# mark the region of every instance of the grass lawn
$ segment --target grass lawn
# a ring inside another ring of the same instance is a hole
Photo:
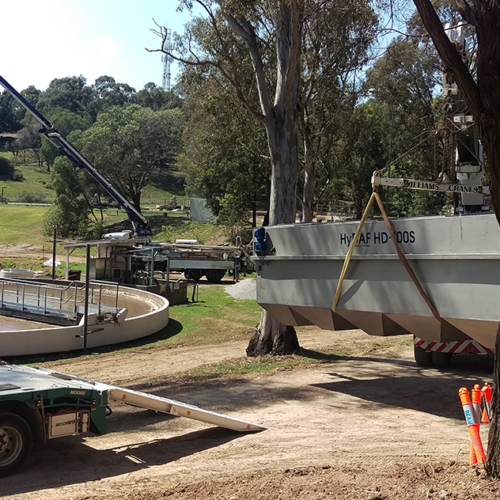
[[[0,244],[12,244],[23,243],[41,246],[49,242],[49,239],[42,236],[41,229],[43,218],[49,207],[33,206],[22,206],[6,204],[0,204]]]
[[[198,301],[170,307],[170,321],[166,328],[146,338],[117,345],[94,349],[88,356],[92,356],[103,352],[117,353],[132,350],[136,351],[142,348],[184,346],[209,345],[235,340],[249,339],[260,319],[261,307],[253,300],[237,300],[226,294],[222,285],[199,286]],[[22,357],[8,360],[13,363],[39,363],[76,357],[82,358],[80,351],[50,355]],[[187,296],[191,297],[189,289]]]
[[[0,194],[3,187],[5,197],[10,202],[17,202],[24,201],[27,194],[29,194],[36,197],[39,203],[43,202],[50,203],[54,200],[55,194],[51,187],[51,174],[44,168],[40,168],[36,164],[16,165],[16,159],[12,153],[8,152],[0,152],[0,156],[5,157],[13,163],[18,174],[22,174],[22,178],[17,181],[10,180],[0,177]],[[154,207],[158,205],[169,204],[174,194],[177,198],[178,205],[185,204],[188,200],[184,194],[183,178],[176,173],[162,172],[153,178],[151,183],[143,189],[141,204],[145,207]]]
[[[52,277],[52,267],[43,266],[43,263],[52,257],[51,252],[45,252],[44,258],[25,258],[27,257],[14,258],[4,257],[0,255],[0,265],[6,269],[29,269],[35,271],[41,271],[45,272],[42,276]],[[61,261],[61,265],[56,267],[55,278],[65,278],[65,259],[61,255],[57,255],[57,260]],[[70,271],[80,271],[84,275],[86,271],[86,264],[82,262],[70,262]]]

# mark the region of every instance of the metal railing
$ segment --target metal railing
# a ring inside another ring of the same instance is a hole
[[[0,278],[0,309],[7,309],[47,316],[52,315],[76,320],[80,309],[85,303],[86,292],[85,283],[75,282],[71,284],[39,283],[32,280],[8,279]],[[99,318],[104,313],[118,314],[118,306],[119,286],[115,283],[100,283],[91,282],[88,295],[89,311],[96,312]],[[110,284],[115,289],[114,306],[103,305],[103,288],[107,289],[105,296],[113,303],[113,296],[109,296]]]

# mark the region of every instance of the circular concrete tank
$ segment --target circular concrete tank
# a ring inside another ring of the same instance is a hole
[[[146,291],[132,288],[120,287],[116,302],[116,285],[101,285],[102,289],[101,301],[102,305],[117,305],[120,312],[114,321],[106,322],[98,322],[96,314],[88,314],[87,344],[88,348],[110,345],[142,338],[157,332],[165,327],[169,320],[169,303],[166,298]],[[10,356],[42,354],[79,350],[83,348],[83,317],[79,325],[69,326],[58,326],[41,323],[32,320],[27,321],[0,315],[0,358]]]

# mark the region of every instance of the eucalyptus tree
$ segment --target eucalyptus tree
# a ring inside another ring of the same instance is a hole
[[[88,112],[88,107],[95,98],[95,93],[91,86],[87,85],[87,80],[82,75],[78,76],[66,77],[52,80],[46,90],[42,93],[37,102],[37,108],[45,115],[60,109],[64,109],[79,114],[83,115]]]
[[[118,83],[112,76],[104,75],[97,78],[91,87],[94,93],[94,97],[89,104],[88,111],[91,115],[94,121],[99,113],[113,106],[125,106],[132,103],[132,98],[135,92],[135,89],[126,83]]]
[[[266,134],[270,168],[269,224],[294,223],[297,209],[296,192],[299,167],[300,140],[299,131],[300,123],[307,124],[310,115],[303,115],[308,100],[317,95],[315,85],[318,73],[327,66],[319,64],[317,58],[326,56],[326,46],[316,37],[317,46],[309,45],[314,38],[306,36],[313,33],[315,22],[317,31],[326,34],[320,19],[336,4],[330,1],[296,0],[235,1],[221,0],[184,0],[180,2],[181,8],[196,8],[203,13],[188,26],[184,37],[176,36],[175,50],[165,51],[166,29],[160,27],[157,32],[162,38],[162,51],[184,64],[201,67],[212,78],[230,85],[235,96],[246,111],[261,123]],[[247,349],[248,355],[295,352],[299,347],[294,329],[283,325],[263,310],[260,324]],[[304,72],[304,54],[309,50],[309,73]],[[342,11],[346,12],[359,2],[342,3]],[[312,173],[307,182],[307,193],[312,192]],[[254,81],[250,89],[245,85],[249,74]],[[312,205],[307,194],[307,204]]]
[[[52,112],[47,117],[51,123],[54,123],[57,130],[66,138],[71,132],[78,131],[86,131],[92,124],[92,120],[90,115],[86,113],[83,115],[72,112],[68,110],[59,108]],[[47,167],[47,171],[50,171],[56,158],[62,155],[61,151],[45,137],[41,136],[41,156]]]
[[[229,90],[217,84],[214,79],[207,78],[196,68],[190,68],[184,72],[179,83],[185,99],[183,109],[185,120],[183,151],[178,163],[179,168],[186,178],[186,191],[204,198],[220,222],[236,227],[249,227],[248,210],[267,209],[269,188],[269,158],[266,154],[266,140],[264,132],[258,121],[245,112]]]
[[[385,52],[367,72],[364,89],[370,103],[379,110],[378,115],[386,131],[382,137],[384,144],[383,153],[385,165],[388,166],[393,177],[415,177],[421,179],[437,179],[438,175],[443,169],[441,158],[443,150],[442,141],[444,136],[442,114],[445,104],[442,98],[438,97],[436,90],[441,82],[441,65],[437,54],[434,49],[414,27],[407,38],[399,36],[390,43]],[[392,190],[387,208],[391,215],[418,215],[435,213],[441,210],[447,198],[442,194],[423,192],[412,192],[401,190]]]
[[[354,107],[360,74],[370,55],[370,50],[378,31],[378,18],[369,1],[362,0],[334,0],[317,3],[314,8],[309,10],[305,22],[303,49],[301,98],[301,116],[302,160],[304,175],[301,201],[302,205],[302,222],[311,222],[313,215],[317,193],[315,188],[316,180],[317,164],[322,161],[321,156],[323,140],[333,141],[340,140],[346,123]]]
[[[14,107],[14,98],[6,91],[0,93],[0,134],[4,132],[14,132],[20,129],[21,125],[16,115]]]
[[[131,96],[131,102],[143,107],[152,109],[156,111],[166,109],[171,109],[178,108],[182,110],[183,100],[175,90],[166,91],[164,90],[153,82],[149,82],[144,87],[144,88],[138,91]]]
[[[168,55],[186,64],[202,66],[215,72],[231,84],[237,97],[246,110],[263,124],[266,132],[271,168],[271,182],[269,212],[269,221],[271,225],[294,222],[296,211],[296,190],[299,156],[298,126],[300,115],[301,58],[305,15],[310,3],[305,0],[230,1],[222,0],[186,0],[181,2],[181,6],[190,8],[195,4],[205,13],[205,17],[192,23],[184,39],[178,41],[178,50]],[[267,353],[291,353],[300,348],[294,328],[282,324],[263,310],[260,324],[247,349],[249,356]],[[242,76],[238,60],[243,49],[246,53],[254,77],[259,106],[253,106],[243,91],[240,81]],[[275,55],[271,61],[268,56],[270,43],[274,45]],[[166,30],[162,28],[159,33],[162,37],[162,51],[165,46]],[[205,33],[206,39],[196,36]]]
[[[89,228],[92,223],[99,222],[93,211],[95,193],[99,192],[99,187],[86,171],[76,167],[66,156],[57,156],[54,161],[51,184],[56,196],[54,202],[44,217],[42,228],[43,233],[48,236],[52,234],[54,225],[57,225],[58,235],[63,238],[72,237],[86,237],[89,232]],[[79,135],[78,131],[70,136],[73,141]],[[96,238],[102,235],[96,233]]]

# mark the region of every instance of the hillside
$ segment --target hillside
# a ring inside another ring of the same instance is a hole
[[[9,203],[52,203],[55,195],[51,185],[51,175],[46,169],[42,169],[28,159],[26,163],[22,163],[21,158],[17,158],[10,152],[0,152],[0,156],[8,159],[15,167],[17,180],[9,180],[0,176],[0,193],[2,190]],[[151,184],[144,189],[142,203],[144,207],[152,207],[170,202],[172,195],[176,196],[179,204],[185,204],[183,180],[178,174],[165,172],[154,178]]]
[[[51,252],[53,238],[42,235],[42,226],[45,215],[54,199],[54,192],[51,186],[51,174],[33,164],[22,165],[11,153],[0,152],[1,156],[5,157],[14,162],[17,180],[10,180],[0,177],[0,193],[6,197],[7,204],[0,203],[0,263],[7,258],[25,257],[34,258]],[[218,244],[228,241],[228,236],[224,228],[207,224],[191,223],[184,212],[176,212],[158,211],[155,206],[168,204],[175,194],[178,205],[184,206],[189,201],[184,195],[182,178],[174,174],[164,173],[154,179],[152,184],[144,190],[142,208],[152,227],[155,241],[173,241],[178,238],[195,239],[204,244]],[[103,211],[106,232],[132,229],[125,211],[120,209],[107,209]],[[57,253],[62,255],[66,252],[58,248]],[[59,244],[69,241],[61,240]]]

